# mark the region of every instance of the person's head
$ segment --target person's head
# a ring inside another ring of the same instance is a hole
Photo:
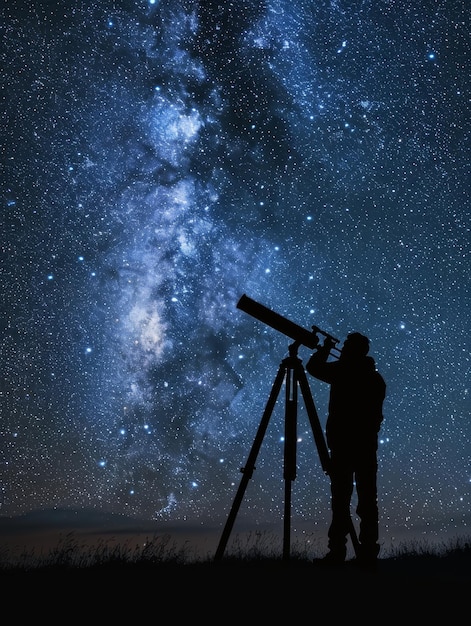
[[[358,332],[354,332],[348,334],[341,351],[341,356],[344,358],[355,358],[353,359],[361,358],[367,355],[369,351],[370,344],[369,339],[365,336]]]

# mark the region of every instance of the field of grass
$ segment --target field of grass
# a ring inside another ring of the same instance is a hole
[[[236,537],[225,551],[224,556],[216,561],[213,555],[197,556],[189,543],[178,545],[170,535],[157,535],[149,539],[143,544],[121,543],[103,540],[90,547],[79,541],[74,533],[70,532],[61,536],[56,546],[45,553],[37,554],[34,549],[26,550],[13,557],[8,548],[0,549],[0,573],[6,574],[110,570],[148,570],[152,568],[170,568],[214,569],[218,567],[253,567],[278,566],[301,567],[311,566],[321,559],[321,554],[312,554],[312,546],[291,545],[289,556],[284,558],[278,541],[269,532],[255,533],[241,540]],[[409,542],[382,551],[378,565],[382,567],[416,566],[433,563],[437,566],[454,563],[458,571],[462,566],[471,564],[471,537],[460,537],[446,543]],[[469,567],[464,567],[464,574],[471,574]]]
[[[258,534],[240,543],[235,540],[217,561],[212,554],[203,558],[194,555],[191,545],[178,546],[170,536],[154,536],[143,545],[119,544],[104,541],[91,548],[79,543],[74,533],[63,535],[57,546],[45,554],[26,551],[13,559],[7,550],[0,550],[0,574],[4,603],[15,608],[23,618],[63,621],[71,616],[77,621],[133,621],[153,618],[183,621],[203,619],[210,624],[223,621],[282,621],[291,622],[309,619],[374,619],[384,615],[387,623],[422,623],[458,619],[467,611],[467,600],[471,586],[471,538],[460,538],[444,545],[420,543],[405,544],[382,554],[374,571],[359,569],[352,558],[341,566],[327,568],[319,564],[322,554],[312,556],[312,547],[293,546],[288,558],[283,558],[278,545],[269,534]]]

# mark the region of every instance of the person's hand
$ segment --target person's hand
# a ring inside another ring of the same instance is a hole
[[[326,350],[328,349],[329,351],[333,349],[331,348],[334,348],[336,343],[331,337],[326,337],[324,340],[323,346]]]

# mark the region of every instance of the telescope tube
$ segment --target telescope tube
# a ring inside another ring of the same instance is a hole
[[[239,300],[236,306],[250,315],[309,348],[314,349],[318,347],[319,341],[314,331],[309,331],[252,299],[244,294]]]

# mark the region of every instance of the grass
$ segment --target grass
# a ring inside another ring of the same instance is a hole
[[[0,549],[0,574],[12,573],[81,571],[128,570],[136,571],[163,568],[187,567],[210,568],[215,566],[214,555],[199,556],[188,542],[178,545],[170,535],[156,535],[147,540],[144,544],[118,543],[113,539],[100,541],[92,547],[80,542],[75,534],[71,532],[60,537],[57,545],[46,553],[37,554],[34,549],[25,550],[15,557],[8,548]],[[457,564],[465,571],[471,571],[471,537],[460,537],[446,543],[430,544],[424,541],[417,541],[401,544],[382,551],[380,561],[397,567],[403,565],[410,569],[411,565],[429,567],[432,562],[435,566]],[[245,566],[273,566],[287,562],[283,558],[279,540],[269,532],[254,532],[243,538],[236,536],[226,550],[223,557],[216,565],[236,567]],[[308,539],[305,544],[296,543],[291,547],[289,558],[290,565],[306,566],[322,556]]]
[[[102,540],[92,547],[82,544],[74,533],[65,534],[50,552],[37,554],[32,550],[26,550],[17,557],[0,548],[0,578],[5,606],[14,607],[17,619],[63,623],[63,619],[97,623],[148,621],[149,617],[159,620],[186,622],[202,620],[210,626],[222,620],[245,623],[292,623],[304,621],[307,613],[315,618],[328,621],[351,620],[360,615],[363,620],[377,618],[379,607],[384,612],[388,624],[460,622],[471,585],[471,538],[460,538],[445,544],[430,544],[418,541],[383,549],[376,571],[362,570],[351,560],[338,567],[326,568],[315,561],[324,555],[311,541],[292,545],[288,559],[283,559],[280,540],[265,532],[255,532],[248,536],[234,537],[221,559],[216,560],[214,553],[199,557],[190,543],[179,544],[169,535],[152,536],[143,544]]]

